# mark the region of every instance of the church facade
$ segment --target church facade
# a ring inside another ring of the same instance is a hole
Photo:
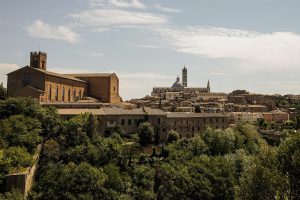
[[[194,87],[186,87],[188,86],[187,79],[188,79],[187,74],[187,69],[185,66],[182,70],[182,78],[183,82],[181,84],[179,76],[176,79],[176,80],[171,87],[154,87],[152,92],[150,96],[165,97],[167,93],[206,93],[210,93],[210,83],[208,80],[207,87],[202,88]]]
[[[42,52],[30,52],[30,66],[26,66],[7,74],[7,91],[9,97],[16,97],[20,96],[25,97],[29,96],[37,99],[41,102],[75,102],[86,97],[90,97],[100,102],[109,103],[118,103],[121,99],[119,95],[119,79],[115,73],[102,73],[80,74],[62,74],[51,72],[47,70],[47,54]]]

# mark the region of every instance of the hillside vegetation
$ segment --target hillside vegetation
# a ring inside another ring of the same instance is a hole
[[[276,146],[272,146],[264,140],[253,126],[246,124],[240,124],[235,129],[219,130],[208,129],[191,139],[179,139],[177,132],[170,131],[167,142],[158,152],[154,147],[152,154],[142,154],[142,146],[155,140],[150,123],[140,123],[139,133],[131,136],[127,136],[119,130],[107,137],[101,137],[97,132],[98,121],[95,116],[88,114],[79,115],[68,120],[60,119],[55,109],[46,109],[39,106],[34,100],[17,98],[0,101],[0,140],[0,180],[2,185],[5,174],[19,170],[32,164],[31,156],[37,144],[44,143],[37,176],[33,189],[29,195],[29,199],[53,200],[58,199],[80,199],[84,200],[93,199],[126,199],[166,199],[179,200],[186,199],[244,199],[300,199],[300,132],[291,132]],[[0,199],[18,199],[18,191],[7,192],[2,191]],[[147,140],[137,137],[148,136]]]

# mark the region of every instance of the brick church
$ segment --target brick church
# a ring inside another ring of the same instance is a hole
[[[121,99],[119,95],[119,79],[115,73],[98,73],[76,74],[61,74],[47,71],[47,54],[43,52],[30,52],[30,66],[26,66],[7,74],[7,91],[9,97],[26,96],[24,97],[30,96],[37,99],[41,102],[75,102],[88,97],[104,103],[118,103]]]

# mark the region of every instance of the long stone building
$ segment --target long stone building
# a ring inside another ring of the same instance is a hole
[[[118,103],[121,99],[119,95],[119,79],[115,73],[102,73],[80,74],[62,74],[51,72],[47,70],[47,54],[42,52],[30,52],[30,66],[26,66],[19,69],[8,74],[7,87],[8,97],[14,97],[21,96],[26,97],[30,96],[37,99],[41,102],[75,102],[86,97],[90,97],[104,103]]]
[[[150,122],[154,129],[155,133],[159,134],[162,141],[166,139],[167,134],[170,130],[174,130],[179,133],[180,137],[185,137],[189,138],[193,137],[195,133],[200,133],[207,128],[210,127],[214,129],[226,129],[229,125],[228,120],[228,116],[224,114],[218,113],[200,113],[178,112],[165,112],[159,109],[152,109],[147,107],[135,109],[128,110],[120,108],[115,107],[111,108],[107,108],[95,109],[57,109],[60,115],[65,118],[69,118],[76,115],[83,113],[91,113],[98,117],[99,125],[98,130],[101,135],[109,135],[113,133],[117,129],[115,128],[120,128],[125,134],[136,133],[138,128],[139,123],[147,121]]]

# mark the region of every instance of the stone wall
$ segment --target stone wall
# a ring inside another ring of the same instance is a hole
[[[13,174],[9,174],[7,177],[6,182],[6,190],[10,191],[11,190],[14,188],[18,189],[24,195],[24,199],[26,199],[27,196],[32,187],[36,173],[38,165],[39,157],[41,150],[41,146],[40,144],[37,148],[35,155],[33,156],[34,160],[34,162],[33,166],[29,167],[23,172]]]

